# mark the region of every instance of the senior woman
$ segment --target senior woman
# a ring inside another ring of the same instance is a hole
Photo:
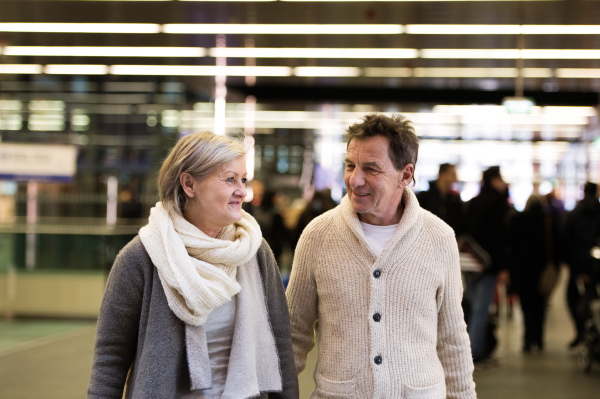
[[[88,398],[122,398],[127,379],[126,398],[289,398],[298,398],[298,386],[291,346],[289,318],[282,282],[271,251],[263,239],[257,222],[240,208],[245,196],[246,169],[243,146],[232,139],[206,132],[185,136],[178,142],[162,165],[158,179],[160,201],[152,208],[148,225],[118,254],[109,277],[99,316]]]

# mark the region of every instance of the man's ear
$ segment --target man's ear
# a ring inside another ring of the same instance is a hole
[[[409,162],[402,170],[400,174],[400,177],[399,188],[403,189],[410,184],[414,174],[414,165],[410,163]]]
[[[198,181],[192,177],[189,173],[184,172],[179,176],[180,183],[185,193],[189,198],[193,198],[195,195],[195,190],[197,189]]]

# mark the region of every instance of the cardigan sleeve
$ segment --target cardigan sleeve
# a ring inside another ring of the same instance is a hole
[[[464,319],[464,315],[461,304],[463,290],[460,270],[458,248],[453,234],[446,237],[441,245],[444,247],[442,264],[445,268],[443,286],[438,293],[438,336],[437,353],[444,369],[448,399],[476,399],[475,386],[472,376],[474,370],[470,347],[470,343]]]
[[[312,272],[317,256],[319,240],[315,239],[315,235],[310,228],[314,225],[314,220],[304,231],[296,248],[290,279],[286,294],[290,311],[292,344],[296,371],[298,375],[306,366],[307,355],[314,346],[315,336],[315,326],[318,315],[318,297],[316,284]]]
[[[121,399],[128,373],[136,353],[137,338],[142,304],[144,283],[144,272],[129,254],[125,248],[115,261],[109,276],[98,319],[97,330],[91,374],[87,395],[87,399]]]
[[[263,243],[260,250],[261,254],[259,258],[261,265],[263,281],[269,319],[275,340],[279,359],[279,364],[282,381],[282,392],[272,392],[268,394],[268,398],[283,399],[298,399],[299,395],[298,379],[295,370],[290,333],[290,322],[283,284],[274,256],[267,243],[263,239]]]

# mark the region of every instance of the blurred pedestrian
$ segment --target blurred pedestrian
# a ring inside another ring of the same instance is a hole
[[[547,204],[544,196],[538,195],[531,195],[527,201],[524,211],[513,216],[509,224],[509,239],[511,251],[511,289],[518,293],[524,317],[525,329],[523,345],[523,352],[530,352],[535,346],[541,351],[544,347],[543,335],[547,298],[540,290],[540,281],[545,268],[552,267],[558,272],[558,260],[555,254],[554,246],[558,235],[558,231],[553,223],[551,214],[547,210]]]
[[[598,240],[600,236],[600,207],[598,191],[598,187],[595,183],[587,182],[584,186],[584,197],[567,216],[563,238],[564,258],[570,269],[570,276],[567,289],[567,298],[568,306],[576,328],[576,336],[568,345],[574,347],[581,343],[583,336],[585,319],[582,315],[581,303],[583,298],[583,291],[577,285],[588,285],[592,283],[592,258],[590,252],[593,247],[598,244]]]
[[[281,256],[284,250],[289,244],[289,235],[284,223],[279,207],[276,204],[276,200],[277,192],[270,190],[265,190],[262,200],[258,206],[254,206],[252,215],[260,226],[263,237],[269,245],[279,265],[281,266]]]
[[[315,191],[312,198],[305,207],[301,214],[295,227],[291,234],[291,244],[293,250],[295,248],[304,228],[316,217],[334,208],[336,204],[331,197],[331,191],[328,187],[319,191]]]
[[[465,233],[471,236],[474,241],[486,252],[491,262],[489,266],[478,279],[467,282],[467,294],[469,298],[470,308],[469,317],[467,321],[468,331],[471,343],[472,356],[475,362],[485,362],[491,355],[494,346],[488,336],[489,309],[494,298],[496,283],[507,284],[509,279],[506,260],[507,228],[505,220],[509,208],[508,201],[508,188],[501,175],[499,167],[493,166],[484,171],[481,191],[478,196],[466,203]]]
[[[245,196],[246,167],[243,146],[234,140],[207,132],[185,136],[178,142],[162,165],[158,179],[159,201],[151,211],[149,223],[118,255],[109,277],[99,316],[88,398],[123,398],[124,382],[128,382],[124,398],[250,398],[298,398],[298,389],[290,338],[289,318],[281,278],[271,251],[262,238],[257,222],[240,208]]]
[[[417,198],[421,207],[431,212],[440,218],[453,228],[456,234],[460,234],[459,229],[463,204],[459,194],[452,190],[452,186],[457,180],[456,169],[455,165],[445,163],[440,165],[437,179],[433,181],[429,182],[429,190],[418,192]]]

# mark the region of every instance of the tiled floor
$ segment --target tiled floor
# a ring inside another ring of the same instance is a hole
[[[96,324],[88,322],[21,321],[1,321],[0,326],[0,399],[84,399],[90,370]],[[517,305],[510,322],[505,307],[501,309],[501,324],[498,332],[499,346],[497,352],[499,367],[475,374],[479,399],[538,399],[600,399],[600,364],[596,364],[591,373],[586,375],[578,371],[574,355],[566,351],[566,344],[572,336],[572,328],[564,304],[564,289],[561,285],[550,305],[547,329],[547,348],[544,353],[525,356],[520,353],[522,326],[521,314]],[[301,399],[307,399],[314,388],[312,373],[316,359],[316,351],[309,354],[309,367],[300,375]]]

